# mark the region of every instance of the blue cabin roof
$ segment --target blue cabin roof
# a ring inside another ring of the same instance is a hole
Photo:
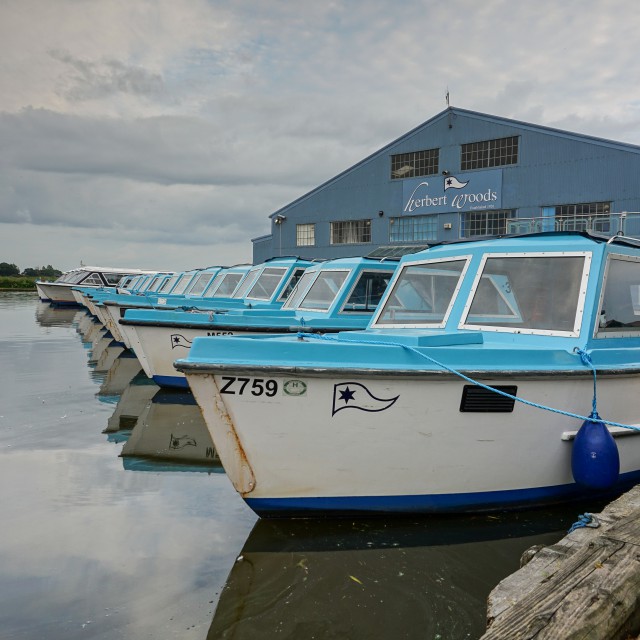
[[[576,371],[576,375],[591,375],[578,354],[589,351],[595,367],[614,370],[640,368],[640,247],[637,241],[622,237],[608,239],[583,233],[548,233],[439,245],[403,258],[366,330],[339,333],[323,340],[311,337],[302,339],[276,338],[252,346],[244,340],[216,340],[215,357],[221,367],[237,362],[262,369],[319,368],[353,369],[360,368],[402,372],[462,370],[511,371]],[[186,362],[212,365],[207,339],[196,338]]]

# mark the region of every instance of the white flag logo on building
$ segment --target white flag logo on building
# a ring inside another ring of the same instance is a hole
[[[448,188],[452,188],[459,189],[464,188],[468,183],[468,181],[464,182],[460,182],[455,176],[449,176],[444,179],[444,188],[445,192]]]

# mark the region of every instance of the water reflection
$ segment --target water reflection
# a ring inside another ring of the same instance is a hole
[[[59,327],[70,326],[78,322],[80,318],[86,315],[85,311],[70,307],[62,307],[56,308],[47,303],[42,302],[38,302],[36,309],[36,322],[43,327]]]
[[[114,411],[110,417],[106,427],[103,432],[108,435],[108,440],[112,442],[125,442],[130,436],[139,418],[159,389],[156,385],[143,374],[139,374],[129,382],[120,395]],[[118,360],[112,367],[119,369]],[[102,395],[107,395],[103,392],[104,382],[101,388]]]
[[[147,638],[204,638],[211,623],[217,596],[255,520],[222,473],[132,473],[123,471],[122,444],[113,445],[102,432],[118,406],[98,401],[103,397],[121,399],[141,369],[122,352],[107,371],[90,376],[88,353],[82,342],[92,323],[87,313],[41,306],[35,294],[0,293],[0,481],[3,487],[3,525],[0,540],[0,637],[27,640],[86,640],[90,638],[140,640]],[[152,395],[158,391],[156,385],[148,385]]]
[[[141,366],[138,360],[132,352],[128,350],[124,350],[115,359],[102,380],[98,396],[123,396],[129,385],[134,384],[134,380],[139,377],[142,372]],[[144,380],[149,382],[149,384],[154,384],[143,374]],[[116,346],[113,350],[117,350]]]
[[[158,390],[142,410],[129,436],[126,440],[121,452],[125,469],[144,470],[166,470],[213,471],[222,472],[222,467],[199,408],[190,392]]]
[[[518,514],[420,520],[318,521],[276,521],[260,520],[256,523],[231,571],[219,600],[207,639],[227,638],[254,640],[258,638],[348,638],[353,640],[377,638],[440,638],[450,640],[479,637],[485,630],[486,599],[491,589],[508,574],[517,569],[520,555],[533,544],[553,544],[563,536],[570,523],[563,511],[537,511]]]

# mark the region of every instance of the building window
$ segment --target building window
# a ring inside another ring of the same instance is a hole
[[[306,224],[296,224],[296,246],[315,246],[315,223],[308,223]]]
[[[610,232],[610,220],[611,202],[599,202],[595,203],[586,203],[563,205],[555,206],[555,229],[563,231],[580,231],[591,230],[606,233]]]
[[[518,162],[518,144],[519,138],[516,136],[467,144],[463,144],[461,150],[461,170],[469,170],[501,166],[515,164]]]
[[[371,243],[371,219],[359,220],[331,222],[331,244],[348,244]]]
[[[498,210],[496,211],[470,212],[463,214],[462,227],[462,237],[471,238],[469,237],[503,235],[506,233],[506,223],[507,219],[515,217],[515,210]]]
[[[558,217],[570,217],[582,215],[610,215],[611,203],[609,202],[598,202],[596,203],[586,203],[565,205],[555,206],[555,215]]]
[[[437,240],[437,215],[424,215],[422,216],[413,216],[393,218],[390,219],[390,242],[426,242]]]
[[[391,179],[400,179],[418,177],[437,174],[439,171],[439,149],[426,150],[394,155],[391,156]]]

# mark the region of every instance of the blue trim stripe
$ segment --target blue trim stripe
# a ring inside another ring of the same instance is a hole
[[[514,490],[457,494],[412,495],[396,496],[350,496],[307,498],[245,498],[247,505],[262,517],[290,517],[346,516],[352,514],[386,514],[390,515],[415,514],[439,514],[490,511],[527,508],[585,498],[598,499],[616,495],[632,487],[640,481],[640,470],[621,475],[615,488],[605,491],[593,491],[574,484]]]
[[[176,388],[187,389],[189,388],[188,383],[186,377],[174,376],[166,376],[154,375],[153,380],[158,386],[166,388]]]

